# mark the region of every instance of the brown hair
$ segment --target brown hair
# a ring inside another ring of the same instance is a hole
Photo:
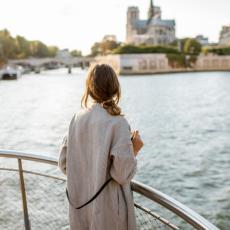
[[[112,67],[106,64],[98,64],[92,67],[91,67],[88,73],[86,81],[86,86],[84,94],[81,100],[81,106],[87,107],[88,103],[88,98],[89,96],[95,101],[99,103],[106,109],[109,114],[114,115],[121,115],[121,110],[119,106],[118,105],[120,99],[121,93],[120,86],[117,75],[116,74]]]

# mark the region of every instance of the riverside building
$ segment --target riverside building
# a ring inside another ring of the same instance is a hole
[[[221,31],[220,33],[219,44],[222,45],[230,45],[230,25],[228,26],[223,26]]]
[[[126,37],[126,44],[133,44],[138,45],[142,44],[153,45],[164,45],[168,44],[172,42],[176,39],[175,32],[175,20],[163,20],[161,17],[161,8],[153,5],[153,1],[151,0],[150,3],[147,19],[143,20],[139,18],[139,7],[129,7],[127,13]]]

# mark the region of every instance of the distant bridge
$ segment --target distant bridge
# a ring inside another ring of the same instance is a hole
[[[24,67],[28,68],[35,71],[35,72],[39,72],[44,68],[49,69],[53,69],[64,66],[65,67],[69,69],[69,73],[71,73],[71,68],[74,67],[80,67],[84,68],[90,65],[91,62],[93,62],[94,58],[84,57],[67,57],[63,58],[57,57],[53,57],[55,58],[32,58],[24,59],[10,60],[9,59],[8,64],[20,65]]]

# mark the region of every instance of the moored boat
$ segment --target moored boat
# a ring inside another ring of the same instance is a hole
[[[22,68],[21,68],[17,66],[7,65],[3,67],[0,71],[0,78],[3,80],[13,80],[17,79],[21,76],[22,72]]]

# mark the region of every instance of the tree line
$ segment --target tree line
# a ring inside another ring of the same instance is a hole
[[[18,35],[15,37],[12,36],[10,32],[6,29],[2,30],[0,30],[0,63],[4,63],[5,62],[9,59],[21,59],[31,57],[43,58],[48,57],[54,57],[56,56],[59,49],[57,46],[49,46],[38,40],[34,41],[30,41],[25,38],[25,37]],[[81,51],[77,50],[73,50],[70,52],[72,56],[82,56]]]

